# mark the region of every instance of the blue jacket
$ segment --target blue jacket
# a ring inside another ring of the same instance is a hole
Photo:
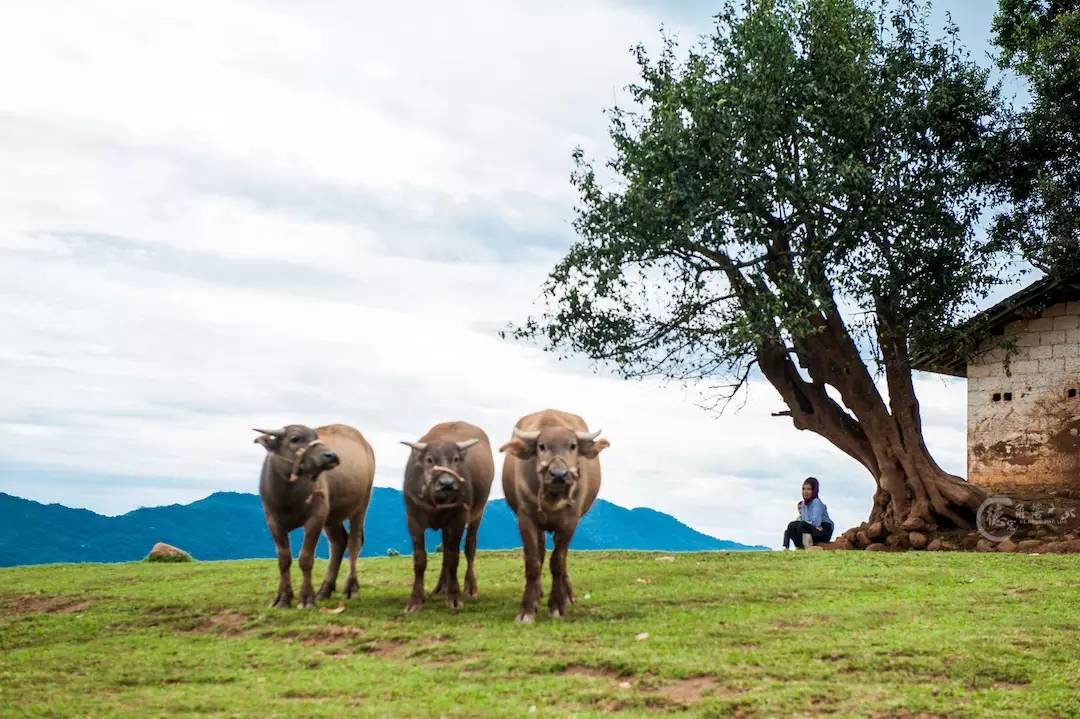
[[[822,524],[826,522],[835,526],[828,514],[826,506],[819,498],[814,498],[809,503],[803,502],[799,502],[799,509],[800,519],[812,525],[816,528],[820,529]]]

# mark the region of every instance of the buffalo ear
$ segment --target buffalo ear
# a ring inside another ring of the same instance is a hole
[[[596,458],[601,451],[609,447],[611,443],[606,439],[599,439],[580,443],[579,448],[579,453],[583,456],[590,459]]]
[[[264,434],[254,438],[254,443],[257,443],[263,446],[269,452],[275,452],[279,447],[282,439],[268,434]]]
[[[530,459],[536,455],[536,441],[529,442],[519,439],[513,439],[500,447],[499,451],[510,454],[520,459]]]

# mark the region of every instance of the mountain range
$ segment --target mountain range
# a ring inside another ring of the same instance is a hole
[[[275,557],[273,545],[267,530],[259,496],[245,493],[219,492],[189,504],[142,508],[114,517],[56,504],[46,505],[0,492],[0,566],[65,562],[117,562],[143,559],[153,544],[160,541],[182,548],[201,560],[213,560]],[[767,549],[712,537],[690,528],[669,515],[647,508],[627,509],[600,499],[581,523],[571,545],[575,549],[609,549],[686,551]],[[411,553],[411,544],[406,529],[401,491],[377,486],[366,518],[363,556],[381,556],[392,550],[405,554]],[[479,535],[480,549],[509,549],[521,546],[516,522],[504,499],[489,501]],[[440,540],[437,532],[427,533],[428,549],[434,549]],[[326,557],[329,549],[323,536],[317,556]],[[294,551],[298,550],[300,529],[291,536]]]

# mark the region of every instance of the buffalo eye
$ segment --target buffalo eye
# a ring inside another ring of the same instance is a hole
[[[452,462],[455,464],[459,463],[460,462],[460,458],[459,456],[455,456],[452,458]]]
[[[577,446],[576,443],[571,443],[569,448],[571,449],[569,450],[576,450]]]
[[[425,458],[425,460],[427,464],[434,464],[434,460],[431,456]]]
[[[289,441],[293,444],[297,444],[301,442],[303,440],[298,436],[293,436]]]
[[[544,443],[540,443],[538,444],[538,448],[540,451],[544,451],[546,448],[545,444]]]

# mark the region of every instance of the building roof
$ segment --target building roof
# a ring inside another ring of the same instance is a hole
[[[1065,279],[1046,276],[965,321],[951,332],[952,337],[945,345],[930,352],[916,352],[912,359],[913,369],[966,378],[968,360],[983,338],[1003,335],[1005,326],[1012,321],[1037,317],[1046,307],[1063,302],[1080,300],[1080,278]]]

